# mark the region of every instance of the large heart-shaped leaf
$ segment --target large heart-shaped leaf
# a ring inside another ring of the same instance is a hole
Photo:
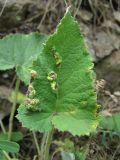
[[[92,69],[93,67],[90,56],[85,46],[83,38],[80,31],[79,26],[74,20],[68,10],[59,25],[56,32],[49,38],[45,45],[42,53],[37,60],[33,65],[33,69],[36,71],[37,75],[32,84],[34,92],[32,91],[34,94],[27,102],[29,101],[28,106],[27,103],[20,106],[17,116],[20,122],[22,122],[23,126],[28,128],[37,130],[41,132],[48,132],[53,126],[58,129],[62,131],[68,131],[75,135],[80,135],[89,134],[89,132],[95,131],[98,121],[96,114],[96,110],[97,106],[96,102],[95,81],[95,77]]]
[[[15,66],[18,75],[20,79],[24,81],[27,84],[29,84],[30,78],[30,73],[28,70],[28,68],[32,65],[33,59],[34,61],[41,52],[43,48],[43,44],[47,39],[48,38],[44,35],[39,34],[41,33],[32,33],[27,35],[17,33],[19,34],[11,34],[7,36],[2,39],[0,39],[0,70],[4,70],[14,68]]]

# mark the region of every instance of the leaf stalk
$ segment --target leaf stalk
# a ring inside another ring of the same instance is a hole
[[[15,86],[15,94],[14,101],[12,107],[10,116],[9,121],[9,127],[8,136],[8,140],[11,140],[12,133],[13,125],[14,113],[15,115],[17,101],[18,93],[20,84],[20,80],[21,79],[17,78]]]
[[[50,132],[44,134],[43,137],[41,145],[41,159],[39,160],[49,160],[49,154],[50,146],[52,141],[54,130],[53,128]]]
[[[41,153],[39,145],[35,131],[32,131],[34,140],[38,154],[38,157],[42,156],[41,155]]]

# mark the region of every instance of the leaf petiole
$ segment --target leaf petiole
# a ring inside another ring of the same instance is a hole
[[[13,125],[14,113],[15,115],[17,101],[18,93],[20,84],[20,80],[21,79],[17,78],[15,88],[15,95],[14,102],[13,103],[11,112],[9,120],[9,127],[8,136],[8,140],[11,140],[12,133]]]

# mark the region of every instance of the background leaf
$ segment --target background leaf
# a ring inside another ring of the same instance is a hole
[[[100,127],[104,128],[102,129],[107,129],[112,131],[119,132],[120,134],[120,112],[116,113],[111,115],[113,116],[107,117],[102,117],[99,126],[100,124]]]
[[[11,140],[16,142],[23,139],[23,134],[20,132],[12,132],[12,135]],[[0,136],[0,140],[8,140],[8,133],[5,134],[1,133]]]
[[[34,61],[41,52],[43,48],[43,43],[47,40],[47,36],[43,35],[42,35],[39,33],[32,33],[27,35],[18,33],[16,34],[12,34],[7,36],[2,39],[0,39],[0,70],[4,70],[13,68],[14,67],[15,67],[19,78],[27,84],[29,84],[30,78],[30,73],[28,72],[28,68],[32,65],[33,59]]]
[[[0,153],[0,160],[6,160],[6,159],[3,153],[2,152],[1,150]]]
[[[18,111],[18,118],[23,125],[25,127],[43,132],[47,132],[52,128],[52,124],[56,128],[62,131],[68,131],[75,135],[83,135],[95,131],[98,121],[96,114],[97,105],[96,102],[95,81],[95,77],[92,69],[93,67],[90,56],[86,49],[83,38],[80,31],[78,24],[74,20],[74,19],[70,14],[68,10],[59,25],[56,32],[51,36],[46,43],[43,51],[33,65],[33,69],[38,73],[32,84],[34,89],[36,93],[31,99],[31,101],[38,98],[39,102],[37,104],[32,106],[34,111],[34,107],[38,108],[36,112],[28,111],[27,105],[21,105]],[[54,78],[50,80],[50,73],[53,73]],[[45,129],[44,122],[45,119],[45,124],[50,128]],[[41,115],[46,115],[45,118]],[[47,118],[50,121],[46,121]],[[34,117],[33,119],[32,114]]]
[[[23,103],[25,99],[25,95],[19,91],[18,94],[17,99],[17,103],[21,104],[22,103]],[[15,91],[13,90],[11,90],[11,94],[10,92],[8,99],[12,104],[14,102],[15,96]]]
[[[28,66],[23,67],[25,66],[17,66],[16,69],[17,74],[20,79],[23,80],[24,80],[25,83],[28,84],[30,83],[30,78],[31,76],[30,71]]]
[[[19,150],[19,145],[17,143],[5,140],[0,140],[0,149],[5,151],[8,152],[13,153],[17,153]]]

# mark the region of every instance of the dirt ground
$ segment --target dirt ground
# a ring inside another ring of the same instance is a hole
[[[97,81],[100,85],[100,80],[104,78],[104,85],[98,92],[98,103],[101,104],[100,112],[108,111],[111,113],[120,112],[120,1],[118,0],[68,0],[66,5],[65,0],[23,0],[25,1],[18,0],[14,0],[8,1],[0,0],[0,36],[1,38],[11,33],[29,33],[35,31],[44,33],[49,34],[54,32],[57,25],[64,14],[67,6],[71,6],[71,10],[72,14],[80,24],[81,30],[86,40],[87,46],[89,50],[95,64],[95,70],[97,77]],[[98,127],[98,133],[90,136],[78,137],[73,137],[67,133],[61,133],[56,131],[53,137],[60,140],[68,137],[74,141],[77,146],[83,147],[88,146],[89,150],[87,154],[87,160],[120,160],[120,139],[118,135],[110,135],[108,132],[105,137],[102,131]],[[5,124],[6,128],[8,127],[8,121],[10,110],[10,104],[7,100],[7,96],[8,90],[14,88],[15,78],[16,78],[14,70],[8,71],[0,71],[0,107],[2,119]],[[20,130],[24,135],[24,140],[19,142],[21,146],[20,154],[19,156],[20,160],[31,160],[36,152],[33,142],[32,134],[26,129],[21,127],[21,126],[15,118],[14,120],[14,130]],[[26,93],[27,87],[21,82],[20,90],[24,93]],[[59,160],[59,155],[58,153],[54,158],[54,160]],[[52,144],[51,149],[51,153],[56,146]],[[38,133],[38,138],[41,139],[41,134]],[[106,145],[103,141],[104,137],[106,140]],[[6,105],[7,109],[4,109]]]

